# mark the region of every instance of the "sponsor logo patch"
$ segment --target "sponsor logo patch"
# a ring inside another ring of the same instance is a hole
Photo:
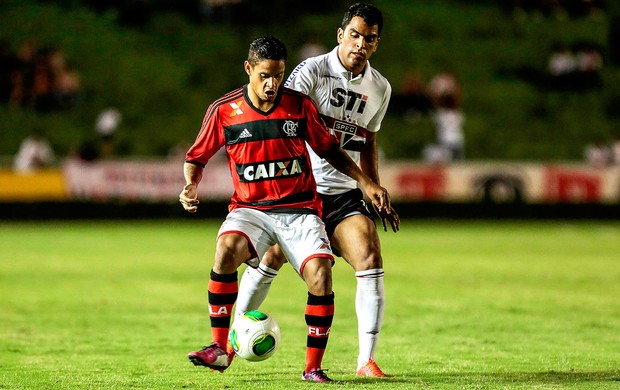
[[[239,100],[239,101],[231,103],[230,102],[230,106],[232,109],[230,116],[232,117],[234,116],[243,114],[243,110],[242,112],[241,107],[243,104],[243,100]]]
[[[241,182],[253,182],[274,179],[285,178],[299,175],[303,173],[303,164],[299,157],[280,161],[263,162],[250,164],[243,164],[237,165],[236,169]]]

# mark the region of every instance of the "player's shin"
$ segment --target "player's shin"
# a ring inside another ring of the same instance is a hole
[[[382,268],[356,272],[357,283],[356,300],[356,311],[358,322],[359,350],[358,361],[358,368],[370,359],[374,359],[374,355],[383,321],[385,305],[384,280],[384,272]]]
[[[235,320],[242,317],[245,312],[252,310],[258,310],[266,298],[270,289],[272,282],[279,272],[261,263],[258,268],[247,267],[241,278],[239,285],[238,297],[235,308]]]
[[[334,293],[324,296],[316,296],[308,293],[308,297],[305,315],[306,321],[308,328],[306,358],[306,367],[304,372],[308,373],[316,370],[320,370],[323,357],[327,344],[334,314]]]
[[[211,273],[208,288],[209,313],[212,337],[213,341],[217,343],[223,348],[226,346],[230,325],[233,306],[237,297],[238,289],[237,276],[237,272],[230,274],[218,274],[211,270]]]

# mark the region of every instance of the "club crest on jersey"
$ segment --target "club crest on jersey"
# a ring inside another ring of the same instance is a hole
[[[340,143],[343,148],[349,143],[357,133],[358,126],[354,124],[336,120],[333,125],[333,130],[338,134],[340,134]]]
[[[230,106],[232,109],[230,116],[232,117],[234,116],[243,114],[243,110],[242,112],[241,107],[243,104],[243,100],[239,100],[239,101],[231,103],[230,102]]]
[[[298,122],[290,120],[286,120],[283,125],[282,129],[287,136],[289,137],[293,137],[297,136],[297,130],[299,125]]]
[[[274,179],[286,178],[290,177],[297,176],[303,173],[303,163],[299,157],[285,160],[255,163],[249,164],[240,164],[236,166],[236,168],[240,181],[246,183]]]
[[[357,126],[357,125],[336,120],[335,122],[334,120],[334,125],[333,129],[336,131],[353,135],[356,134]]]

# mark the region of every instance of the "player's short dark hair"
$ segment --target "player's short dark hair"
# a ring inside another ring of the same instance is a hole
[[[264,60],[287,60],[287,50],[285,44],[278,39],[269,35],[256,38],[250,45],[247,61],[253,66]]]
[[[382,30],[383,24],[383,16],[381,10],[374,6],[370,4],[366,3],[356,3],[351,5],[347,11],[344,15],[341,27],[344,31],[354,17],[361,17],[366,23],[369,26],[377,25],[379,36]]]

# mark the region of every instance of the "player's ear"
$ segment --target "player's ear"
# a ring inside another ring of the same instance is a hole
[[[252,67],[248,61],[244,61],[244,68],[247,75],[250,76],[251,74]]]
[[[337,41],[340,45],[342,43],[344,35],[344,30],[342,28],[338,28],[337,33]]]

